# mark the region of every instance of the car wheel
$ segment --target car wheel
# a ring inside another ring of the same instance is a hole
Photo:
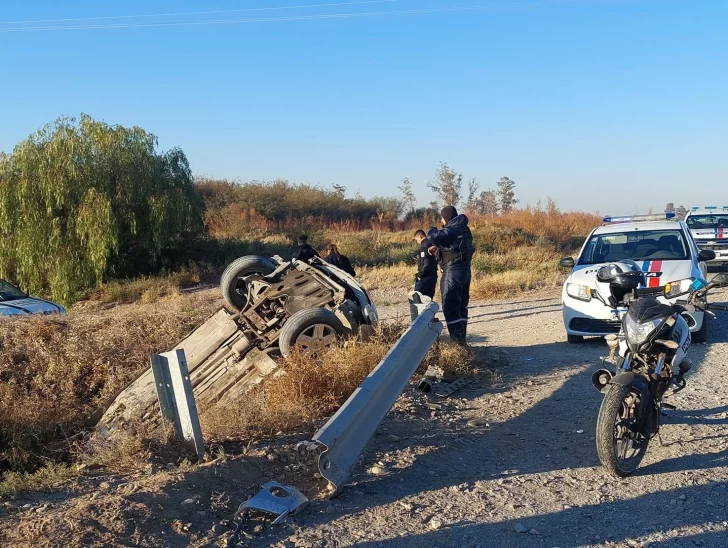
[[[584,337],[583,336],[571,335],[567,334],[567,340],[569,344],[578,344],[583,343],[584,339]]]
[[[341,322],[332,311],[324,308],[314,308],[299,311],[290,317],[281,330],[279,337],[279,347],[283,356],[289,356],[294,346],[305,352],[317,353],[334,344],[340,335],[344,334],[345,330]]]
[[[245,282],[241,279],[252,274],[259,274],[266,275],[272,273],[276,267],[274,263],[264,257],[251,255],[242,257],[232,262],[225,270],[221,279],[220,288],[225,301],[228,306],[239,311],[244,309],[247,303],[247,288]]]
[[[697,331],[691,334],[691,338],[693,343],[706,343],[708,335],[708,319],[709,317],[707,313],[703,313],[703,320],[701,328]]]

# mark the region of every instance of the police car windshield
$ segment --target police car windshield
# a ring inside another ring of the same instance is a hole
[[[689,227],[694,230],[703,229],[728,228],[728,214],[702,214],[700,215],[692,215],[688,217],[686,221]]]
[[[579,259],[578,264],[583,265],[591,265],[628,259],[637,260],[688,260],[689,252],[681,230],[656,230],[654,231],[636,231],[620,233],[598,234],[592,236]]]
[[[0,301],[6,300],[11,300],[25,297],[25,294],[9,283],[3,280],[0,280]]]

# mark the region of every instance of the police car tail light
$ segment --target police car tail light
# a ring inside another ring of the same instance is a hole
[[[675,218],[676,214],[673,212],[669,212],[662,214],[650,214],[644,215],[622,216],[611,216],[603,218],[603,222],[607,224],[618,223],[625,223],[643,221],[651,221],[670,220]]]
[[[569,283],[566,288],[567,294],[573,298],[587,302],[591,300],[591,289],[587,286],[577,284]]]
[[[664,289],[665,297],[669,298],[676,297],[680,295],[685,294],[689,292],[690,288],[694,281],[694,278],[689,278],[676,281],[670,282],[666,284]]]

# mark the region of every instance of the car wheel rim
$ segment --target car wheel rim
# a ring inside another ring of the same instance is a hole
[[[331,345],[336,341],[337,335],[333,327],[325,324],[314,324],[301,332],[296,339],[295,345],[305,351],[316,352],[320,351]]]

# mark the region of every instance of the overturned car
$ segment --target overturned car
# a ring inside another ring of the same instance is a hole
[[[336,342],[337,337],[358,334],[365,335],[375,327],[378,321],[376,309],[364,288],[350,275],[316,257],[308,263],[256,256],[245,256],[231,263],[222,276],[221,289],[227,305],[232,311],[221,309],[171,350],[184,350],[188,369],[197,405],[202,408],[224,400],[233,402],[267,377],[281,371],[276,358],[289,355],[295,346],[306,352],[316,352]],[[154,376],[147,368],[135,381],[115,397],[111,403],[88,419],[89,426],[99,423],[106,426],[130,419],[159,421],[159,414]]]
[[[376,309],[363,287],[350,275],[316,257],[308,263],[300,261],[287,262],[276,256],[270,260],[259,256],[247,256],[238,259],[228,266],[221,279],[221,290],[228,306],[239,312],[238,321],[245,336],[238,351],[254,347],[273,355],[278,352],[286,357],[295,345],[305,351],[317,351],[334,343],[339,336],[375,327],[378,320]]]

